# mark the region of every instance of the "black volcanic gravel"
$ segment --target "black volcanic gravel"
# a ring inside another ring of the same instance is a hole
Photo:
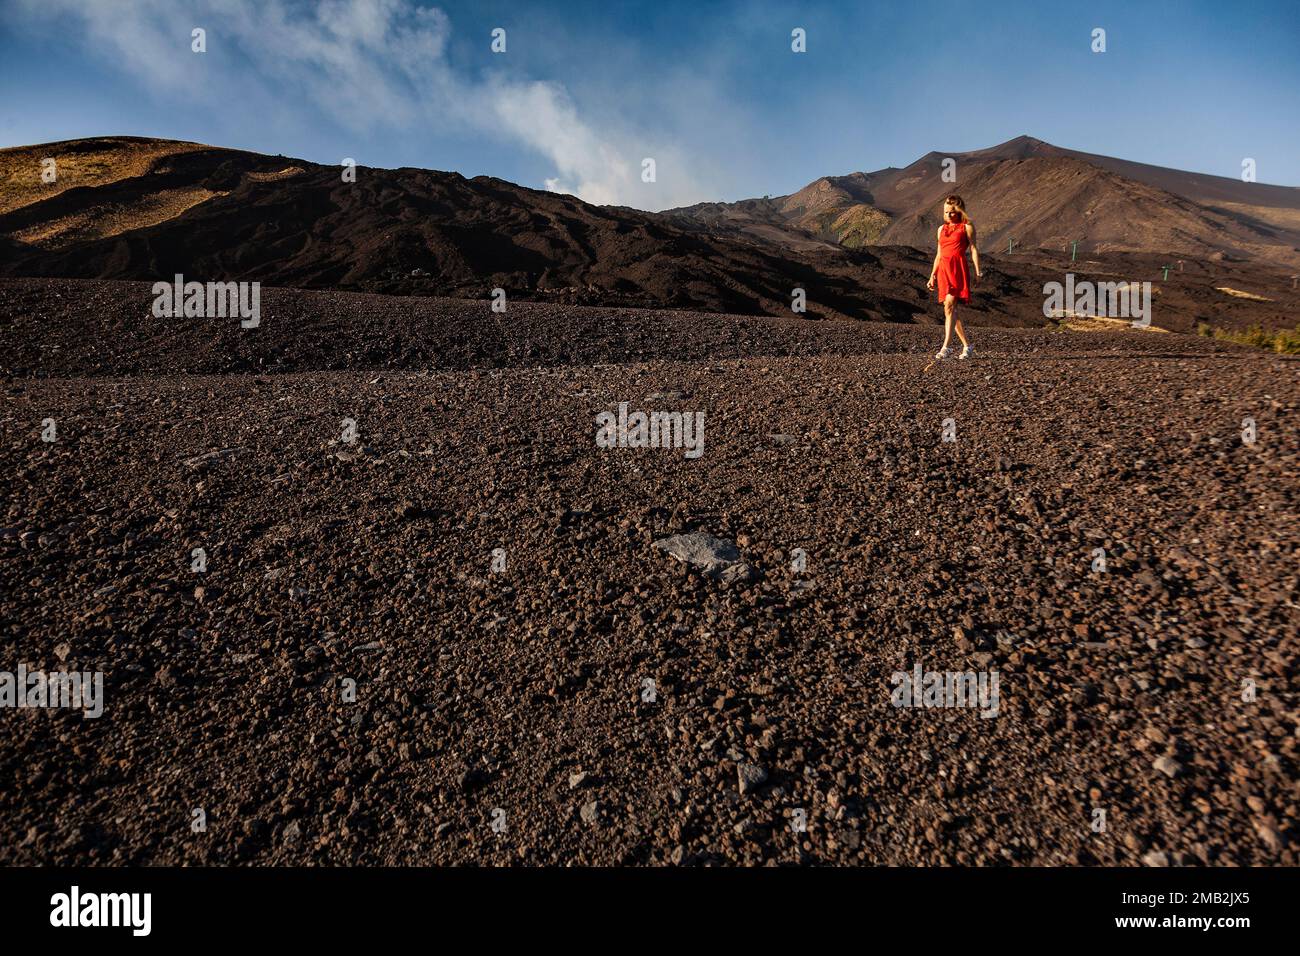
[[[933,355],[942,337],[940,324],[910,329],[900,324],[646,309],[596,308],[510,301],[504,314],[491,311],[491,302],[267,288],[260,290],[261,326],[245,331],[235,319],[154,318],[149,312],[154,299],[150,283],[53,279],[0,280],[0,373],[13,376],[99,377],[181,373],[276,373],[320,370],[542,367],[659,360],[701,361],[763,355],[871,354],[904,352],[918,356]],[[1121,338],[1112,333],[1042,332],[1026,335],[1012,329],[980,328],[968,313],[965,321],[978,331],[980,346],[1028,357],[1084,351],[1161,356],[1227,354],[1242,351],[1213,339],[1150,331]],[[927,318],[942,322],[937,306]]]
[[[495,337],[477,338],[486,304],[281,293],[261,339],[146,328],[116,285],[90,286],[84,302],[18,299],[46,332],[7,335],[0,352],[8,377],[0,423],[0,666],[104,671],[106,713],[1,710],[0,863],[1255,864],[1296,864],[1297,801],[1298,362],[1176,335],[979,331],[979,360],[924,369],[937,342],[932,328],[531,306],[504,317]],[[595,415],[625,401],[633,408],[705,412],[705,452],[595,447]],[[891,707],[891,674],[915,666],[1000,673],[1001,713]],[[694,530],[731,541],[755,575],[728,583],[676,562],[652,542]],[[276,347],[282,374],[210,374],[236,371]],[[1105,548],[1109,570],[1092,572],[1093,549]],[[1242,442],[1244,417],[1257,421],[1258,441]],[[191,572],[191,550],[202,547],[208,570]],[[41,441],[42,420],[57,422],[57,442]],[[192,832],[193,809],[205,810],[207,832]],[[341,441],[345,418],[356,421],[357,441]]]

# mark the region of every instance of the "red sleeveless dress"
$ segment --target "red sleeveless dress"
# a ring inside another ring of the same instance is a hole
[[[970,286],[965,253],[969,247],[969,239],[966,233],[966,222],[956,224],[946,223],[942,226],[939,241],[940,260],[936,277],[939,303],[943,301],[948,294],[953,294],[958,301],[970,301]]]

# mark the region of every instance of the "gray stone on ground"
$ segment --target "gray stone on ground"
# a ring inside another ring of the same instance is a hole
[[[748,564],[740,560],[740,555],[734,542],[718,538],[703,531],[673,536],[653,542],[653,546],[665,551],[682,562],[700,569],[708,576],[727,582],[752,580],[754,574]]]
[[[767,773],[762,767],[747,763],[739,763],[737,769],[739,790],[741,794],[749,793],[767,780]]]

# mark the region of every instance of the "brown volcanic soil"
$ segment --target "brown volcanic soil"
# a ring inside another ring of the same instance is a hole
[[[28,205],[48,200],[70,189],[102,186],[130,178],[145,176],[166,169],[171,159],[198,150],[212,150],[199,144],[137,137],[112,137],[74,140],[37,145],[0,149],[0,213],[7,213]],[[42,182],[43,159],[55,159],[55,182]]]
[[[8,506],[0,536],[0,667],[103,669],[108,705],[98,721],[63,712],[9,711],[0,743],[2,863],[1121,863],[1296,864],[1297,813],[1297,406],[1297,361],[1178,335],[981,330],[979,360],[924,369],[935,332],[918,326],[624,313],[631,337],[587,339],[610,313],[537,304],[502,317],[495,340],[454,345],[436,368],[373,371],[404,362],[381,335],[349,371],[321,371],[384,311],[376,297],[302,294],[303,348],[283,375],[185,375],[178,368],[223,369],[225,335],[143,337],[137,375],[69,295],[79,285],[124,342],[149,318],[114,285],[51,283],[44,304],[18,290],[59,344],[32,363],[23,335],[2,337],[4,366],[69,377],[7,380],[0,422],[0,479]],[[595,447],[594,415],[623,400],[637,408],[705,411],[705,454]],[[891,674],[920,662],[934,669],[999,671],[1001,714],[890,707]],[[735,541],[757,579],[728,585],[699,575],[651,546],[656,539],[697,528]],[[65,354],[80,329],[104,367],[83,378]],[[388,302],[388,315],[419,307],[454,324],[455,303]],[[737,764],[761,766],[768,779],[741,794]],[[468,303],[459,330],[481,326],[483,303]],[[546,342],[573,342],[571,355],[529,353]],[[189,572],[192,548],[208,550],[207,573]],[[1258,420],[1258,443],[1240,441],[1242,417]],[[339,442],[344,417],[358,422],[359,442]],[[1108,551],[1108,572],[1090,572],[1093,548]],[[1091,832],[1092,808],[1107,809],[1106,833]],[[58,442],[40,441],[42,419],[58,422]],[[806,574],[789,569],[794,547],[808,552]],[[791,832],[793,809],[807,810],[808,833]],[[490,573],[492,549],[506,550],[506,573]],[[207,811],[207,833],[190,831],[194,807]],[[955,420],[958,442],[941,443],[942,419]],[[356,703],[341,700],[342,680],[357,681]],[[1245,678],[1258,682],[1256,701],[1241,700]],[[490,829],[494,809],[505,810],[505,834]]]

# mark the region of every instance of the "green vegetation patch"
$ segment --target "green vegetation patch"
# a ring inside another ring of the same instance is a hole
[[[1268,332],[1257,326],[1235,331],[1211,327],[1207,322],[1201,321],[1196,328],[1199,335],[1233,343],[1264,349],[1282,354],[1300,355],[1300,324],[1294,329],[1281,329],[1274,332]]]
[[[862,203],[851,207],[838,216],[830,227],[841,245],[851,249],[878,243],[882,234],[891,221],[889,215],[874,207]]]

